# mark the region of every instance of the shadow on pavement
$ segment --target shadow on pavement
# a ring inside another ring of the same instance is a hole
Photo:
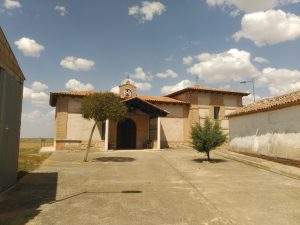
[[[132,162],[136,160],[135,158],[127,157],[99,157],[101,158],[97,158],[92,161],[96,162],[94,161],[105,162]]]
[[[109,194],[141,194],[144,192],[137,190],[127,190],[125,191],[86,191],[78,193],[64,197],[60,199],[54,200],[56,201],[49,202],[49,204],[53,204],[74,198],[79,197],[77,196],[92,194],[92,195]]]
[[[210,163],[222,163],[227,162],[227,160],[221,159],[213,159],[209,160],[205,158],[199,158],[191,160],[197,163],[201,163],[205,162]]]
[[[0,196],[0,225],[21,225],[25,224],[32,219],[37,216],[40,212],[39,207],[44,204],[54,201],[56,197],[57,181],[58,177],[57,173],[29,173],[20,180],[18,184],[12,189],[5,193]]]

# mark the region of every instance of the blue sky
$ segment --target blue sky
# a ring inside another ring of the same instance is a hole
[[[23,71],[26,77],[24,96],[22,124],[22,137],[53,136],[53,110],[48,104],[49,92],[66,90],[110,90],[119,84],[129,75],[139,88],[141,93],[147,95],[161,95],[193,84],[198,78],[200,83],[207,86],[244,91],[250,91],[250,86],[239,84],[241,80],[255,79],[258,98],[281,94],[300,89],[300,5],[298,0],[261,0],[256,2],[245,0],[160,0],[153,1],[121,0],[91,0],[87,1],[75,0],[56,1],[52,0],[28,0],[24,1],[10,0],[0,0],[0,24],[4,30]],[[251,98],[244,100],[250,102]]]

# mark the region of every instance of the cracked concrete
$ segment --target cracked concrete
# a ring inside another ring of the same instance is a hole
[[[212,224],[271,224],[300,224],[300,181],[272,173],[258,168],[215,156],[215,163],[208,163],[198,159],[204,157],[193,151],[177,151],[123,151],[96,153],[90,153],[89,163],[82,163],[83,153],[56,152],[43,164],[41,168],[23,178],[14,189],[0,196],[0,224],[6,225],[27,224],[75,224],[132,225],[138,224],[153,225],[189,225]]]

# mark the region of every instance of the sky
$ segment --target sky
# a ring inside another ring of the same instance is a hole
[[[123,0],[71,0],[0,0],[0,23],[26,77],[24,85],[21,137],[52,137],[54,133],[54,108],[49,107],[49,93],[57,91],[71,91],[96,90],[117,91],[117,86],[129,77],[138,88],[140,95],[163,95],[194,84],[231,90],[251,92],[251,83],[241,84],[241,81],[255,81],[256,99],[283,94],[300,89],[300,0],[157,0],[153,1]],[[254,97],[251,95],[243,101],[248,105]]]

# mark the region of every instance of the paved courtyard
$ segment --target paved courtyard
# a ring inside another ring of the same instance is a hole
[[[22,179],[16,187],[0,197],[0,225],[10,224],[14,225],[23,224],[55,224],[70,225],[74,224],[93,225],[188,225],[215,224],[238,224],[245,225],[249,224],[266,225],[283,224],[287,225],[300,224],[300,181],[236,162],[217,157],[214,163],[208,163],[201,160],[202,156],[193,151],[122,151],[90,154],[89,163],[82,163],[83,153],[56,152],[48,159],[40,169]]]

